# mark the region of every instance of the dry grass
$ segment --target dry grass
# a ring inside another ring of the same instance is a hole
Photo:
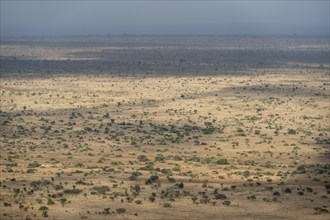
[[[176,77],[172,76],[117,76],[99,75],[95,76],[67,75],[44,78],[19,78],[9,77],[1,79],[1,219],[38,219],[46,217],[55,219],[208,219],[329,219],[329,201],[329,95],[329,76],[326,70],[280,69],[259,69],[253,74],[240,76],[228,75],[207,77],[189,76]]]
[[[329,46],[327,37],[259,37],[255,36],[235,37],[218,36],[188,37],[114,37],[18,39],[4,39],[1,44],[1,69],[0,174],[0,219],[227,219],[329,219],[330,168],[329,157],[330,132],[329,95]]]

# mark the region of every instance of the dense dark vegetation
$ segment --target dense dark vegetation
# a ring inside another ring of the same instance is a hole
[[[49,38],[31,39],[27,38],[3,39],[1,44],[10,47],[21,47],[42,48],[39,54],[6,54],[6,49],[2,49],[1,60],[1,68],[0,72],[2,75],[11,74],[33,73],[37,72],[41,74],[82,73],[92,73],[149,74],[197,75],[204,74],[223,74],[224,70],[228,73],[243,71],[247,68],[272,68],[276,67],[291,68],[299,67],[318,68],[323,68],[329,63],[329,48],[323,45],[329,45],[328,37],[280,36],[276,37],[266,36],[213,36],[187,37],[172,36],[168,37],[146,36],[129,36],[123,37],[109,36],[107,37],[72,38]],[[45,57],[42,53],[57,53],[62,56],[60,60]]]

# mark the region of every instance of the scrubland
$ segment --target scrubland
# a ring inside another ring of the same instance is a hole
[[[123,38],[93,39],[92,47],[89,40],[73,39],[66,40],[52,39],[38,41],[10,39],[2,43],[1,66],[1,124],[0,129],[1,151],[0,166],[1,174],[0,219],[329,219],[330,203],[330,177],[329,146],[330,142],[329,81],[328,47],[322,39],[265,39],[197,38]]]

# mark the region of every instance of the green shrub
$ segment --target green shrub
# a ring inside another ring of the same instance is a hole
[[[36,168],[42,165],[40,164],[36,161],[34,161],[34,162],[29,164],[28,167],[29,168]]]
[[[82,190],[78,189],[67,189],[62,192],[65,194],[74,195],[78,194],[82,192]]]

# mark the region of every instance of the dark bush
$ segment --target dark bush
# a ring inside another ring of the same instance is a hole
[[[227,199],[227,196],[223,194],[216,194],[215,197],[215,199],[219,200],[223,200]]]
[[[226,165],[229,164],[228,160],[226,159],[218,159],[216,162],[216,164],[222,165]]]
[[[121,214],[126,212],[126,209],[124,208],[117,208],[116,211],[118,214]]]
[[[99,194],[104,194],[108,191],[110,191],[110,188],[108,186],[104,185],[102,186],[97,186],[93,187],[93,190],[97,191]]]
[[[286,193],[291,193],[292,192],[290,188],[287,188],[283,191]]]
[[[78,189],[67,189],[62,192],[65,194],[74,195],[78,194],[82,192],[82,190]]]

